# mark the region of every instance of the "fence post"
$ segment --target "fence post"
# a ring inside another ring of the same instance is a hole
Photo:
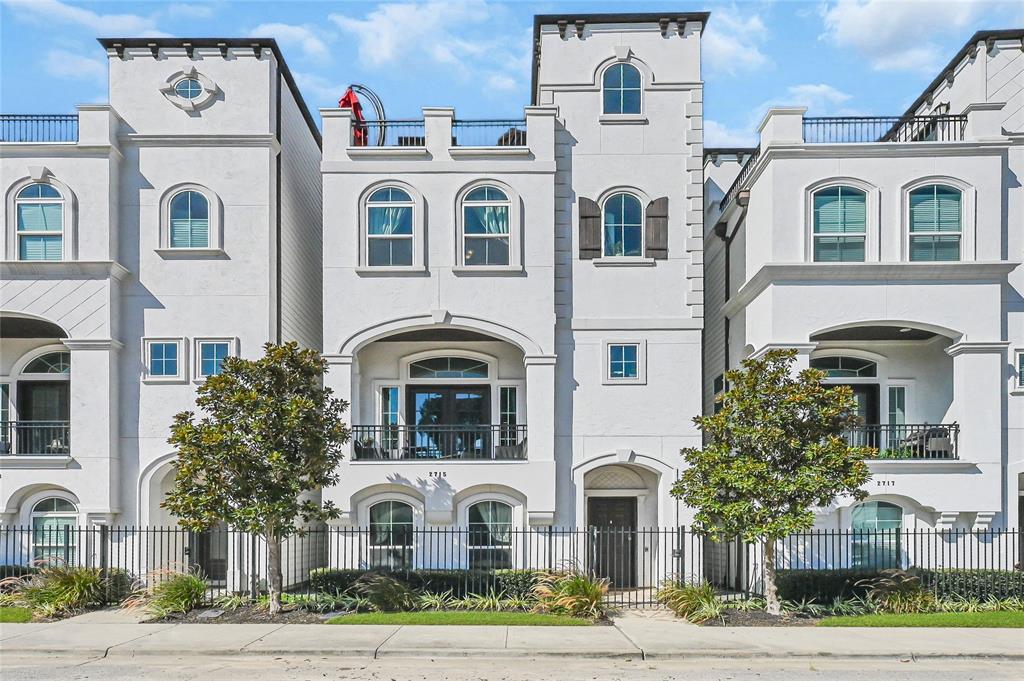
[[[250,534],[250,597],[255,600],[258,596],[258,542],[255,534]]]
[[[109,601],[110,594],[109,573],[109,526],[102,523],[99,527],[99,552],[100,576],[105,586],[106,596],[105,600]]]
[[[62,526],[64,537],[63,545],[64,557],[64,562],[65,566],[71,565],[70,558],[70,547],[72,526],[68,525],[64,525]]]

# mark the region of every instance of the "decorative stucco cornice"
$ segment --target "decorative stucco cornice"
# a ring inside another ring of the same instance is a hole
[[[701,319],[687,318],[654,318],[650,319],[640,318],[573,318],[571,324],[572,330],[700,330],[703,325]]]
[[[761,267],[722,308],[724,315],[731,317],[744,308],[770,285],[783,283],[816,281],[823,284],[840,285],[845,283],[870,282],[911,281],[932,283],[938,285],[952,282],[981,284],[1002,282],[1021,263],[1005,261],[984,261],[980,262],[950,262],[946,263],[926,262],[858,263],[788,263],[768,264]]]
[[[61,341],[69,350],[76,351],[96,350],[107,351],[118,351],[123,348],[123,344],[119,341],[112,339],[97,339],[69,338]]]
[[[1009,347],[1010,343],[1007,341],[998,341],[994,342],[958,342],[951,345],[944,350],[949,356],[954,357],[963,354],[990,354],[995,353],[1000,354],[1006,351]]]
[[[98,279],[113,278],[121,281],[129,276],[131,272],[115,261],[0,261],[0,277],[7,278],[17,277],[22,278],[30,277],[35,278],[55,279],[84,277]]]
[[[276,153],[280,151],[280,144],[274,134],[241,134],[195,135],[163,135],[130,133],[117,136],[119,140],[125,143],[149,146],[187,146],[210,147],[269,147]]]

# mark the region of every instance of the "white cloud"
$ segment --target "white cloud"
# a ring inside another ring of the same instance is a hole
[[[107,65],[105,60],[85,57],[75,53],[60,49],[48,51],[44,61],[44,69],[51,75],[62,78],[73,79],[92,79],[100,81],[104,81],[107,75]]]
[[[531,39],[521,40],[519,35],[511,35],[506,26],[512,19],[504,7],[481,0],[459,2],[452,0],[431,0],[423,3],[380,4],[361,19],[342,14],[330,14],[329,19],[344,32],[351,35],[357,42],[360,62],[371,68],[414,69],[441,65],[462,79],[476,79],[490,84],[503,91],[515,90],[525,83],[529,73]]]
[[[304,25],[294,25],[282,23],[264,23],[252,29],[249,34],[255,37],[270,37],[285,45],[294,45],[300,48],[306,56],[318,60],[325,60],[330,55],[326,44],[316,33],[312,27]]]
[[[850,100],[852,96],[826,84],[801,84],[787,87],[788,103],[803,105],[817,109],[831,109]]]
[[[308,105],[313,109],[321,107],[335,107],[347,88],[347,85],[332,82],[325,77],[315,74],[297,71],[292,71],[296,82]]]
[[[193,2],[191,3],[177,3],[169,5],[164,10],[166,14],[173,17],[188,18],[208,18],[213,16],[214,10],[212,6],[208,4],[200,2]]]
[[[163,37],[169,35],[159,30],[152,18],[134,14],[100,14],[84,8],[63,3],[58,0],[7,0],[6,5],[11,8],[16,16],[24,19],[47,24],[57,22],[82,26],[94,32],[96,36],[113,37]]]
[[[768,64],[768,59],[757,45],[766,38],[766,27],[758,14],[750,14],[749,7],[741,11],[734,8],[715,10],[704,32],[701,42],[702,60],[708,72],[729,75],[757,70]]]
[[[704,147],[750,147],[757,145],[757,136],[753,129],[747,130],[732,128],[711,119],[705,119],[703,123],[704,127]]]
[[[934,42],[936,36],[964,34],[973,21],[996,6],[1007,4],[988,0],[902,0],[896,3],[889,0],[840,0],[822,6],[821,13],[825,31],[818,39],[832,42],[839,47],[852,49],[867,59],[873,70],[934,72],[941,68],[949,53]]]

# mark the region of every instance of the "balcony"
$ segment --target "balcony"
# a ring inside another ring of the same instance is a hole
[[[39,115],[0,114],[0,143],[6,142],[55,143],[76,143],[79,138],[79,118],[77,114]]]
[[[959,460],[958,449],[959,427],[957,423],[945,424],[867,424],[856,427],[845,432],[844,436],[851,446],[863,446],[878,449],[877,460],[939,460],[952,461]]]
[[[353,120],[351,130],[351,138],[350,143],[352,147],[424,147],[426,141],[425,124],[424,120],[395,120],[367,121],[360,124]]]
[[[453,139],[452,146],[459,147],[527,147],[527,140],[526,119],[517,120],[491,120],[461,121],[457,120],[453,122]]]
[[[527,147],[526,119],[516,120],[457,120],[452,122],[451,147]],[[391,120],[367,121],[361,124],[352,122],[350,143],[352,147],[405,147],[418,148],[426,146],[426,122],[421,120]]]
[[[0,455],[52,456],[68,456],[70,452],[70,421],[5,421],[0,424]]]
[[[933,116],[887,117],[803,117],[803,139],[806,144],[917,142],[935,141],[954,142],[964,140],[968,119],[966,115],[937,115]]]
[[[413,461],[516,461],[526,460],[526,440],[527,428],[525,424],[505,425],[352,425],[352,460],[357,461],[392,461],[396,460]]]

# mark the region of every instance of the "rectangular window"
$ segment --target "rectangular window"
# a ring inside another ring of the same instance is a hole
[[[60,516],[49,515],[32,517],[33,539],[33,561],[51,561],[57,564],[73,565],[76,560],[75,546],[77,537],[76,518],[72,516]]]
[[[907,390],[906,386],[888,386],[888,429],[887,448],[891,450],[899,447],[905,440],[908,434],[906,427]]]
[[[6,454],[10,454],[12,449],[11,444],[13,438],[12,427],[9,423],[10,419],[10,385],[3,382],[0,386],[0,455]]]
[[[1018,351],[1016,356],[1017,382],[1017,389],[1024,389],[1024,351]]]
[[[639,377],[639,346],[635,344],[610,344],[609,349],[609,378],[614,379],[635,379]]]
[[[390,452],[396,451],[399,446],[399,388],[395,386],[385,386],[380,389],[380,424],[382,428],[380,444],[381,448]]]
[[[910,261],[960,261],[961,237],[961,192],[952,188],[939,185],[934,185],[915,190],[910,194],[909,257]]]
[[[500,422],[501,428],[499,445],[504,446],[516,446],[519,440],[517,432],[518,419],[517,408],[517,386],[501,386],[499,394],[500,406]]]
[[[230,343],[226,341],[200,341],[199,349],[200,377],[206,377],[218,375],[222,372],[222,362],[230,353]]]
[[[149,345],[150,356],[149,363],[149,372],[151,376],[169,377],[178,375],[178,344],[175,342],[154,342]]]
[[[508,265],[510,261],[509,221],[509,205],[465,205],[464,210],[464,264],[468,266],[483,265]]]
[[[381,206],[371,205],[368,209],[367,252],[367,263],[371,266],[411,266],[413,262],[413,237],[412,206]]]

